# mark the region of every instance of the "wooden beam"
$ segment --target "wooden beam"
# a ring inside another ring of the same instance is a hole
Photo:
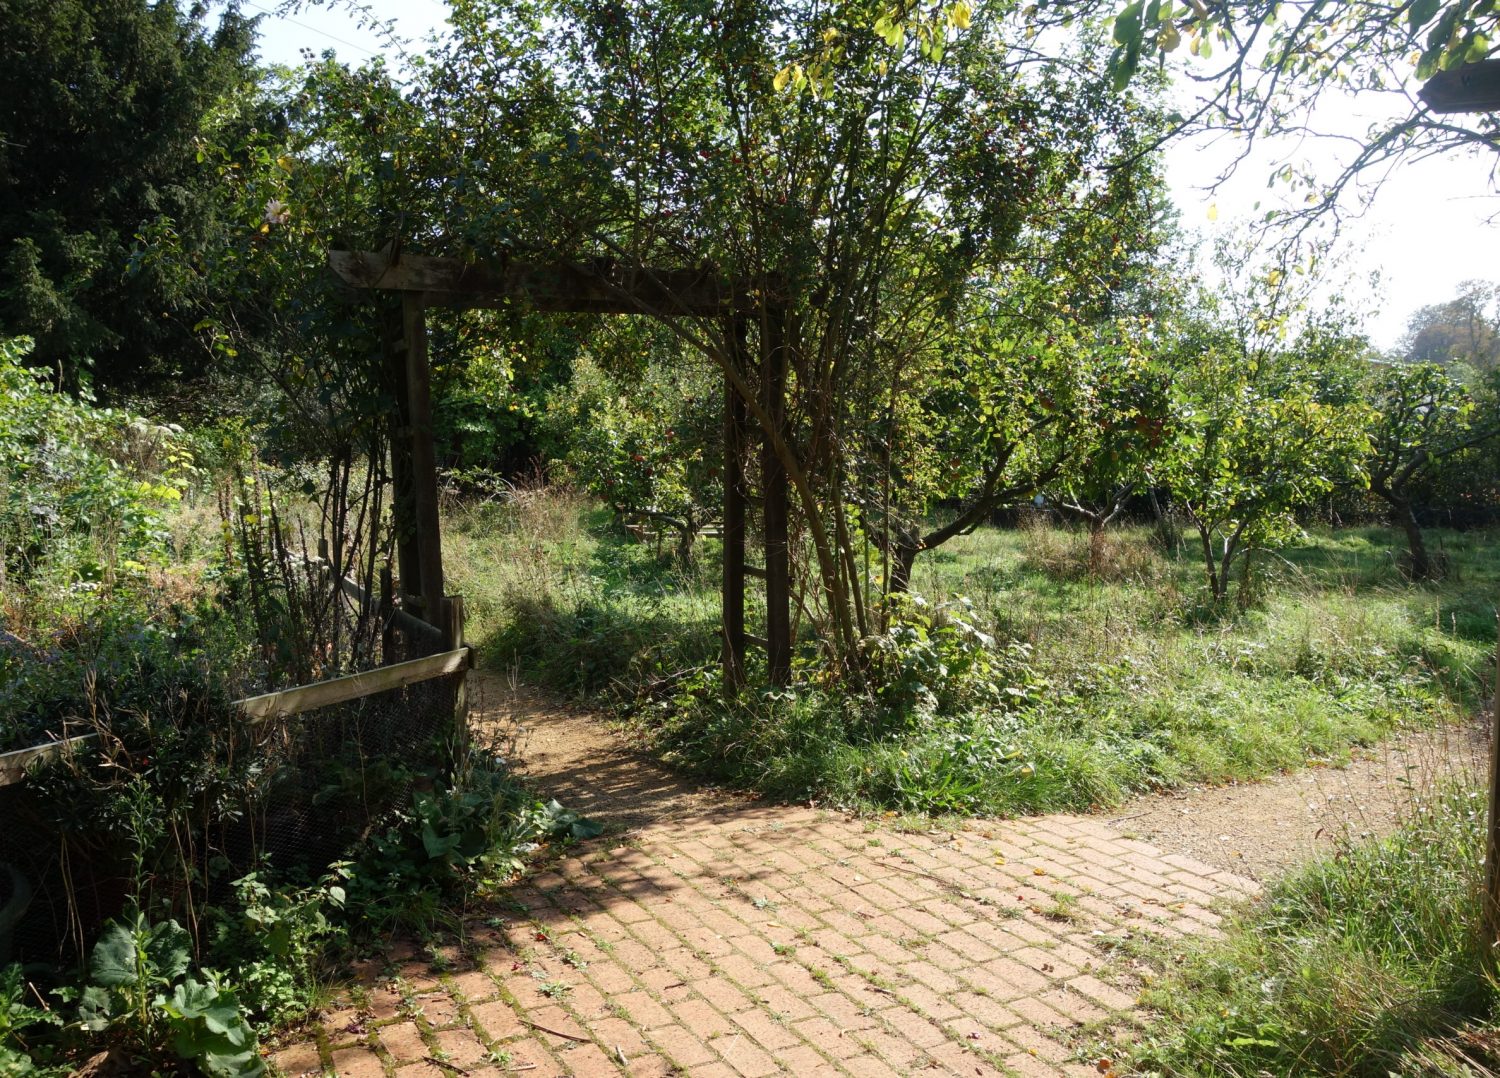
[[[356,288],[423,293],[431,306],[491,307],[520,302],[542,311],[597,313],[715,316],[749,309],[752,301],[747,289],[738,289],[710,270],[625,267],[605,258],[578,265],[543,265],[514,262],[488,266],[452,258],[404,254],[393,264],[387,254],[374,252],[329,251],[329,266],[342,281]]]
[[[443,575],[437,474],[424,301],[419,294],[403,293],[403,315],[411,454],[411,490],[414,505],[423,620],[443,629]],[[409,590],[411,582],[403,582]]]
[[[253,723],[264,722],[350,701],[467,670],[472,665],[472,651],[465,646],[454,650],[324,681],[236,701],[234,705]]]
[[[1434,113],[1443,114],[1495,112],[1500,110],[1500,59],[1483,59],[1436,73],[1425,82],[1418,92],[1420,98]]]

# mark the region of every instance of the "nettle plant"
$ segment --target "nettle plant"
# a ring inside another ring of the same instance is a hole
[[[1019,642],[1003,647],[976,626],[972,603],[963,597],[935,604],[921,595],[902,592],[887,597],[888,629],[866,640],[870,678],[879,706],[886,716],[920,722],[938,715],[955,715],[978,710],[1012,710],[1035,702],[1047,686],[1030,666],[1030,646]]]

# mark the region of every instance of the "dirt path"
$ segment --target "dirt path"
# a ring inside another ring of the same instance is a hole
[[[1343,837],[1358,838],[1389,831],[1406,808],[1436,781],[1452,775],[1472,782],[1481,782],[1487,768],[1488,724],[1482,719],[1467,724],[1420,731],[1392,738],[1370,749],[1357,750],[1351,763],[1343,768],[1315,767],[1255,782],[1217,787],[1195,787],[1138,798],[1105,820],[1122,833],[1260,881],[1320,853],[1329,852]]]
[[[503,752],[514,752],[519,770],[539,788],[572,809],[603,822],[610,834],[706,813],[719,803],[744,804],[748,799],[742,794],[715,790],[675,774],[648,756],[633,750],[608,725],[592,715],[523,688],[512,687],[493,675],[475,674],[471,682],[471,708],[482,718],[478,725],[481,735],[496,739]]]
[[[466,921],[467,946],[443,948],[436,964],[407,946],[305,1039],[280,1047],[272,1059],[285,1075],[337,1073],[342,1078],[646,1075],[732,1076],[975,1075],[1097,1076],[1092,1030],[1131,1018],[1136,1000],[1111,951],[1130,936],[1191,934],[1216,925],[1215,900],[1254,889],[1244,878],[1125,837],[1097,818],[1054,816],[914,833],[832,812],[770,803],[694,787],[623,745],[607,725],[483,678],[473,693],[480,727],[508,744],[540,790],[607,824],[606,837],[577,847]]]

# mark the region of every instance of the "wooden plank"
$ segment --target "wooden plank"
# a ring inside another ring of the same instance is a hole
[[[746,643],[756,646],[769,653],[770,646],[768,640],[763,637],[748,633],[744,633],[743,637]]]
[[[746,564],[742,566],[743,573],[747,576],[759,579],[765,579],[767,575],[765,568],[757,566]]]
[[[75,751],[97,738],[97,734],[86,734],[0,754],[0,787],[14,784],[23,780],[29,767],[53,760],[69,752]]]
[[[448,647],[444,627],[432,625],[403,609],[392,607],[387,612],[391,621],[402,628]],[[336,581],[343,592],[362,604],[368,603],[368,594],[355,581],[343,576]],[[326,559],[305,557],[306,563],[320,568],[331,569],[331,564]],[[381,569],[383,581],[390,572],[389,566]],[[387,614],[382,613],[382,622]]]
[[[455,650],[311,684],[235,701],[234,705],[254,722],[268,721],[389,691],[469,669],[472,663],[472,649],[462,647]]]
[[[421,296],[408,293],[403,296],[403,319],[406,347],[406,366],[411,454],[411,490],[414,505],[423,620],[442,629],[443,576],[438,491],[425,310]]]
[[[357,288],[422,293],[432,305],[464,307],[496,307],[520,301],[540,311],[713,316],[749,308],[752,301],[746,289],[734,289],[728,281],[706,268],[651,268],[622,266],[607,258],[584,263],[547,265],[508,261],[491,267],[454,258],[403,254],[394,264],[387,253],[330,251],[329,266],[342,281]]]

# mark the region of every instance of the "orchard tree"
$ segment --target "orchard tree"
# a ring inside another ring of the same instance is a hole
[[[1121,320],[1097,331],[1087,350],[1094,385],[1092,414],[1077,432],[1078,444],[1068,465],[1046,487],[1049,502],[1068,519],[1086,526],[1091,538],[1091,565],[1096,563],[1103,531],[1121,515],[1129,500],[1146,486],[1170,440],[1170,403],[1171,370],[1155,354],[1160,342],[1153,324],[1144,319]]]
[[[1362,481],[1360,468],[1368,447],[1367,416],[1349,372],[1362,339],[1349,335],[1337,307],[1313,319],[1306,318],[1308,272],[1292,283],[1279,265],[1248,274],[1246,255],[1220,245],[1221,270],[1238,270],[1242,287],[1203,291],[1177,327],[1168,423],[1173,434],[1155,472],[1198,535],[1209,593],[1216,602],[1224,601],[1237,562],[1248,568],[1250,551],[1278,547],[1300,533],[1294,514],[1338,486]]]
[[[872,466],[862,470],[867,482],[868,528],[883,556],[882,577],[889,592],[906,591],[917,555],[974,530],[1001,507],[1029,500],[1057,477],[1078,450],[1080,430],[1092,421],[1095,410],[1088,370],[1065,321],[1028,325],[991,307],[962,330],[934,363],[923,365],[923,382],[889,398],[884,422],[873,427]],[[940,501],[958,506],[945,519],[934,520],[934,509]]]
[[[1380,368],[1371,376],[1370,393],[1374,414],[1367,467],[1370,490],[1388,506],[1394,526],[1403,528],[1408,544],[1410,577],[1424,581],[1440,575],[1440,567],[1429,554],[1414,508],[1413,489],[1430,480],[1444,461],[1500,436],[1500,414],[1493,408],[1481,412],[1469,390],[1437,364],[1392,364]]]
[[[611,373],[585,354],[575,363],[571,383],[553,394],[547,409],[547,423],[562,460],[589,491],[612,506],[620,517],[641,516],[677,534],[677,558],[683,565],[691,560],[695,542],[704,525],[719,515],[722,504],[722,403],[719,389],[702,368],[671,363],[673,352],[666,348],[645,371],[629,379]]]

